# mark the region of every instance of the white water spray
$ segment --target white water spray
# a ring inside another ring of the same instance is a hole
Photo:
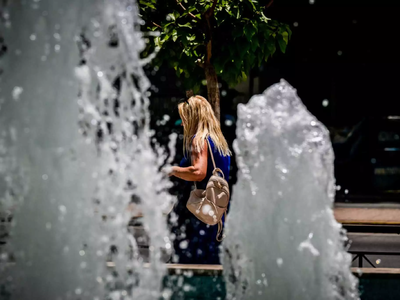
[[[146,94],[149,83],[144,74],[139,54],[144,45],[140,31],[136,3],[132,0],[104,1],[62,1],[44,0],[39,1],[15,1],[1,11],[7,16],[1,27],[8,52],[2,58],[0,92],[4,102],[1,106],[0,169],[2,191],[1,195],[1,210],[13,217],[11,236],[7,241],[9,247],[1,250],[1,285],[7,289],[6,294],[14,299],[101,299],[106,296],[112,299],[160,299],[165,266],[161,262],[161,248],[171,248],[163,209],[173,201],[167,190],[171,183],[159,170],[169,159],[161,147],[154,151],[150,143],[148,100]],[[126,208],[131,200],[140,202],[144,217],[144,227],[150,239],[150,268],[145,268],[138,254],[136,242],[126,229],[131,215]],[[112,260],[113,269],[107,269],[106,262]]]
[[[344,237],[340,225],[334,219],[332,208],[335,191],[335,183],[333,169],[334,156],[328,131],[306,108],[298,97],[295,90],[284,80],[267,89],[262,95],[253,96],[249,103],[238,107],[238,117],[237,138],[234,145],[239,166],[238,183],[234,186],[231,210],[227,220],[227,237],[224,242],[223,260],[225,277],[227,283],[228,299],[305,299],[358,299],[357,281],[350,271],[351,257],[344,248]]]

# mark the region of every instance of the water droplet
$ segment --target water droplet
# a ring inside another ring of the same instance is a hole
[[[49,179],[47,178],[49,178],[47,174],[43,174],[42,177],[42,179],[45,181]]]
[[[171,249],[171,244],[170,243],[166,243],[165,246],[166,249]]]
[[[98,283],[102,283],[103,281],[104,280],[100,277],[97,277],[96,280]]]
[[[349,190],[347,189],[345,189],[344,193],[347,194],[349,193]]]
[[[179,245],[180,249],[187,249],[188,245],[188,241],[186,240],[182,241],[181,241]]]
[[[81,288],[77,288],[75,291],[76,294],[79,295],[82,293],[82,289]]]
[[[85,262],[81,262],[80,267],[80,268],[85,269],[87,267],[87,263]]]
[[[17,86],[16,85],[13,89],[12,94],[13,99],[15,100],[19,100],[21,93],[22,95],[23,89],[24,88]]]
[[[211,206],[208,204],[206,204],[202,206],[201,210],[203,214],[207,215],[211,209]]]
[[[60,34],[58,33],[54,33],[53,37],[57,40],[60,40],[61,38]]]
[[[283,263],[283,259],[282,258],[278,258],[277,260],[277,264],[280,268],[281,267]]]
[[[226,90],[222,90],[221,94],[224,98],[227,94],[227,91]]]
[[[33,41],[35,41],[37,38],[35,34],[31,34],[30,36],[30,40]]]
[[[381,263],[381,259],[377,259],[376,262],[376,264],[380,264]]]
[[[52,226],[51,223],[47,222],[46,224],[46,228],[47,230],[51,230]]]
[[[310,125],[312,126],[316,126],[317,123],[315,121],[311,121]]]
[[[322,106],[325,107],[327,107],[329,104],[329,100],[328,99],[324,99],[322,102]]]
[[[340,56],[344,53],[343,52],[339,50],[337,53],[339,57]]]
[[[55,52],[59,52],[61,48],[62,47],[58,44],[57,43],[54,47]]]
[[[376,163],[376,159],[374,158],[372,158],[371,161],[372,164],[375,164]]]
[[[228,119],[225,120],[225,125],[228,126],[232,126],[233,125],[233,121]]]
[[[85,251],[84,250],[80,250],[79,252],[80,256],[84,256],[85,255]]]
[[[298,27],[299,23],[298,25],[298,22],[294,22],[293,25],[294,27]]]
[[[104,73],[101,71],[99,71],[98,70],[97,75],[99,78],[103,77]]]
[[[165,299],[170,299],[173,293],[172,290],[168,289],[164,289],[162,293],[162,297]]]
[[[314,4],[315,2],[315,0],[309,0],[310,5],[311,4]]]

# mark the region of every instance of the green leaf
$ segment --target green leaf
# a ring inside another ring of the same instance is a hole
[[[251,51],[254,52],[255,52],[259,45],[258,39],[257,39],[255,35],[251,41]]]
[[[255,11],[256,9],[256,8],[252,0],[247,0],[248,2]]]
[[[184,28],[190,28],[191,30],[192,26],[191,23],[188,23],[184,24],[178,24],[179,27]]]
[[[292,32],[290,28],[288,27],[290,26],[287,26],[287,30],[289,39],[291,38]]]
[[[251,24],[247,24],[244,29],[244,33],[248,41],[250,42],[252,38],[256,32],[254,28]]]
[[[180,13],[178,11],[174,11],[173,14],[175,18],[175,20],[179,18],[180,17]]]
[[[261,12],[261,20],[266,23],[269,23],[267,22],[271,20],[271,19],[266,17],[262,11]]]
[[[172,32],[172,39],[175,43],[178,37],[177,32],[178,31],[174,29]]]
[[[281,34],[283,38],[284,42],[285,40],[286,46],[288,43],[288,38],[289,40],[288,36],[289,36],[288,32],[284,31],[286,32],[284,32]]]
[[[167,20],[171,20],[176,21],[175,15],[172,13],[171,13],[167,15]]]
[[[278,38],[278,42],[280,49],[282,53],[285,53],[287,44],[286,43],[283,39],[284,38]]]

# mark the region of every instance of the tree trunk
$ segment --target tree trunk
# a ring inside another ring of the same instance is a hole
[[[193,90],[187,90],[186,93],[186,98],[190,98],[190,97],[194,96]]]
[[[204,65],[205,75],[207,82],[208,101],[210,102],[215,114],[216,118],[220,121],[220,95],[217,75],[213,66],[211,63],[205,63]]]

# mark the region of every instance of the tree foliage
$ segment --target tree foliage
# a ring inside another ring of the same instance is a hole
[[[140,11],[144,24],[144,31],[152,31],[159,32],[159,36],[151,35],[144,55],[148,55],[155,50],[159,52],[153,62],[156,66],[165,63],[176,70],[177,75],[182,78],[186,89],[198,90],[200,83],[205,80],[204,73],[201,67],[207,59],[207,44],[212,38],[211,61],[219,78],[226,81],[231,87],[246,79],[251,69],[260,65],[275,53],[277,49],[284,53],[292,32],[288,25],[267,18],[264,13],[268,3],[254,0],[217,0],[213,12],[213,17],[207,20],[206,14],[212,7],[215,0],[139,0]]]

